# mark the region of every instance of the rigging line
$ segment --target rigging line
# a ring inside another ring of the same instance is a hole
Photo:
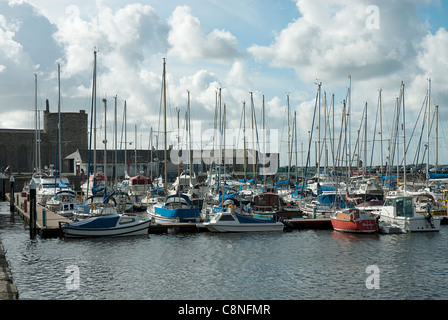
[[[313,132],[315,119],[317,107],[317,100],[319,93],[319,91],[317,91],[315,101],[315,105],[311,130],[309,141],[308,151],[306,164],[305,169],[303,172],[302,185],[302,194],[304,189],[304,184],[307,172],[309,161],[310,163],[310,151],[311,147],[312,139]]]
[[[427,99],[427,95],[426,95],[421,108],[418,116],[416,121],[415,122],[414,128],[412,132],[410,140],[407,145],[406,152],[407,152],[410,145],[419,120],[423,110],[423,108]],[[425,121],[423,122],[422,131],[419,140],[417,150],[418,148],[418,153],[420,150],[421,142],[423,131]],[[416,164],[415,159],[416,161],[416,157],[414,155],[414,162],[412,163]]]
[[[241,112],[240,121],[238,132],[237,141],[236,148],[237,150],[239,146],[240,136],[241,130],[241,126],[243,119],[243,115],[244,107]]]
[[[375,120],[374,133],[373,138],[372,149],[370,165],[370,170],[372,167],[373,163],[373,159],[375,144],[376,131],[378,117],[379,111],[379,102],[378,100],[377,109]]]

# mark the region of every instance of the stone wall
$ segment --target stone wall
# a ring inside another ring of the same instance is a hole
[[[34,167],[34,159],[35,133],[35,129],[0,129],[0,168],[6,169],[9,166],[13,173],[25,172],[31,173]],[[88,149],[88,116],[83,109],[79,112],[61,112],[61,153],[63,158],[79,149]],[[41,140],[41,161],[42,169],[46,166],[54,165],[57,159],[56,150],[58,113],[51,113],[48,106],[44,112],[44,117],[43,121],[44,127],[40,134]],[[63,173],[69,168],[63,168]]]

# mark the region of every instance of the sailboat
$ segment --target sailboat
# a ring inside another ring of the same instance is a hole
[[[179,193],[177,194],[168,196],[164,203],[159,203],[155,204],[151,207],[147,207],[147,212],[150,218],[157,223],[167,223],[192,222],[200,222],[200,213],[198,208],[194,206],[189,197],[183,194]],[[164,117],[164,145],[165,143],[164,170],[165,196],[167,191],[167,140],[166,97],[166,63],[164,58],[163,63],[163,75],[162,79],[163,93]]]
[[[384,205],[379,209],[380,225],[381,231],[385,233],[399,232],[403,233],[412,232],[418,232],[439,231],[441,221],[440,217],[434,216],[428,211],[425,215],[421,214],[416,214],[416,207],[414,197],[404,190],[402,193],[398,192],[394,195],[387,196]],[[405,118],[404,89],[404,82],[401,83],[400,101],[397,105],[397,112],[402,104],[402,118],[404,157],[404,164],[403,177],[405,187],[406,185],[406,156],[404,128]]]
[[[58,64],[58,111],[57,130],[56,153],[56,167],[54,173],[54,177],[43,178],[42,176],[37,180],[34,181],[37,182],[36,193],[37,200],[40,204],[45,205],[49,199],[53,199],[53,203],[55,200],[55,196],[59,193],[63,191],[70,193],[75,193],[71,187],[68,179],[61,176],[62,168],[61,141],[61,119],[60,84],[60,64]]]
[[[106,163],[107,158],[106,155],[107,146],[106,133],[106,128],[105,126],[104,149],[104,175],[97,173],[96,156],[96,69],[97,51],[94,51],[94,64],[93,75],[92,98],[92,108],[89,152],[88,171],[88,180],[83,184],[82,188],[85,198],[83,204],[75,206],[75,219],[84,219],[93,216],[99,215],[118,214],[119,210],[113,197],[113,192],[109,194],[107,193],[106,184],[107,186]],[[93,174],[91,170],[92,134],[93,136],[93,144],[94,148],[93,157]],[[106,116],[107,100],[103,99],[105,114],[105,125],[106,123]]]

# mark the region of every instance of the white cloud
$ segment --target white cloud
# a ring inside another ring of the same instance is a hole
[[[237,45],[237,39],[228,31],[215,29],[207,35],[205,31],[201,26],[199,19],[195,17],[191,14],[191,9],[187,6],[177,6],[168,21],[171,27],[168,39],[172,47],[169,53],[186,61],[192,61],[201,59],[209,61],[222,62],[228,62],[240,56]]]
[[[419,53],[417,57],[418,66],[420,67],[423,72],[440,82],[439,85],[443,86],[446,91],[448,88],[448,84],[445,80],[448,73],[448,33],[445,28],[441,28],[434,34],[428,33],[423,39],[421,44]]]
[[[366,27],[368,1],[348,1],[344,0],[334,1],[322,0],[318,1],[298,0],[296,5],[302,16],[292,22],[276,36],[275,41],[269,46],[252,46],[247,50],[259,59],[267,61],[276,67],[289,68],[294,68],[297,74],[303,81],[310,82],[317,78],[327,81],[344,80],[348,74],[355,75],[359,79],[366,79],[377,76],[382,76],[405,68],[406,59],[413,56],[415,41],[421,35],[423,30],[417,21],[416,10],[414,1],[400,2],[389,2],[378,6],[380,14],[380,29],[370,29]],[[413,20],[414,24],[408,22]]]
[[[2,59],[11,61],[15,64],[19,64],[21,60],[22,49],[23,49],[22,45],[14,40],[15,33],[19,29],[17,22],[12,21],[8,21],[3,15],[0,15],[0,52]]]

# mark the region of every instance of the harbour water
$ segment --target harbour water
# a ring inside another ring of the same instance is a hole
[[[10,216],[9,203],[0,202],[0,239],[4,246],[15,284],[19,292],[19,299],[30,300],[225,300],[334,300],[417,300],[426,299],[443,300],[448,299],[448,226],[443,225],[438,233],[374,235],[359,235],[345,234],[330,230],[306,230],[277,233],[241,234],[187,233],[150,235],[139,237],[116,239],[30,239],[28,228],[17,215]]]

